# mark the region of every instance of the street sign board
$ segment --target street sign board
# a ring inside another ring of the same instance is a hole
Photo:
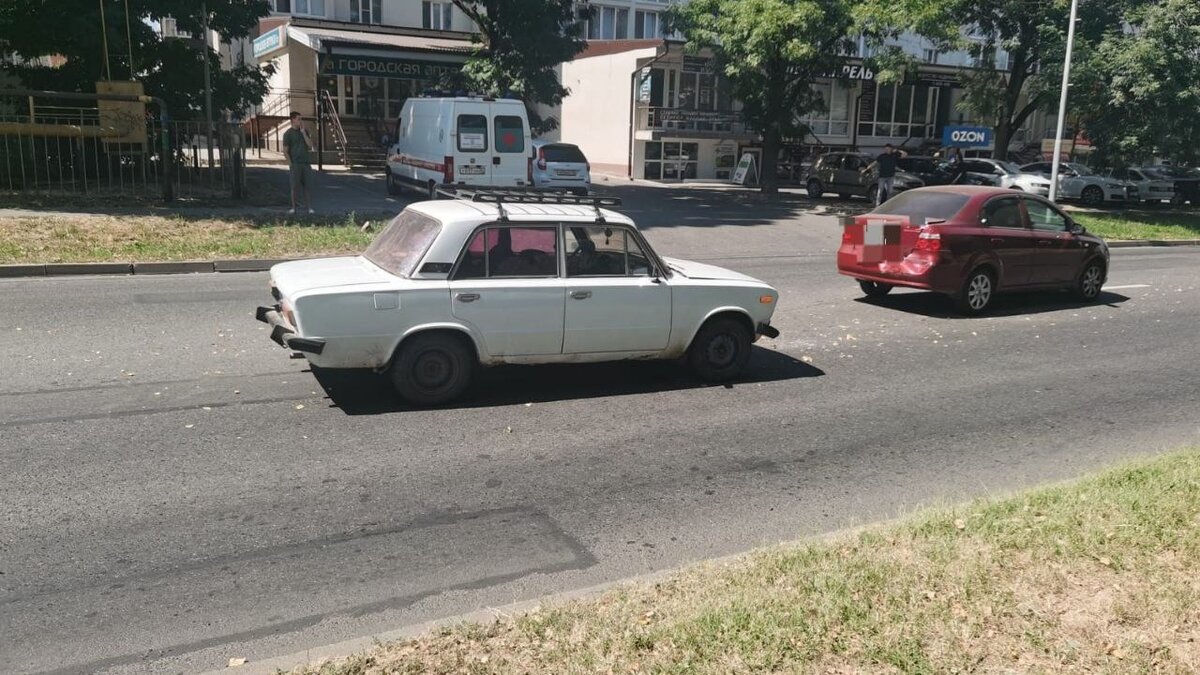
[[[252,49],[254,57],[257,58],[281,48],[284,44],[285,39],[284,26],[280,25],[255,38],[252,43]]]
[[[986,147],[991,145],[993,140],[993,129],[986,127],[962,126],[945,126],[942,140],[943,146],[968,147]]]
[[[750,184],[754,184],[758,182],[758,177],[755,165],[755,159],[753,154],[748,152],[743,154],[734,172],[732,179],[733,184],[746,185],[752,174],[754,180],[750,180]]]

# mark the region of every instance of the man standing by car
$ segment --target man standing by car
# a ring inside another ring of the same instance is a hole
[[[893,188],[898,159],[907,155],[904,151],[897,151],[890,143],[885,145],[883,153],[877,156],[874,161],[862,170],[864,174],[877,167],[877,191],[875,205],[881,204],[889,199]]]
[[[311,204],[311,195],[313,176],[309,153],[310,145],[308,134],[302,124],[302,114],[293,111],[290,115],[290,128],[284,134],[282,140],[283,152],[288,161],[289,169],[291,200],[290,215],[296,212],[298,193],[303,190],[304,202],[309,214],[314,214]]]

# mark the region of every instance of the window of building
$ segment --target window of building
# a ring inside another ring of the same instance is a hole
[[[662,29],[659,12],[651,11],[635,11],[634,33],[634,37],[638,39],[650,39],[662,37]]]
[[[628,35],[629,10],[624,8],[617,8],[598,5],[593,5],[588,23],[587,39],[626,39]]]
[[[279,13],[325,17],[325,0],[272,0],[274,10]]]
[[[937,107],[940,88],[921,85],[897,85],[890,84],[877,86],[872,121],[859,123],[859,135],[904,138],[927,138],[933,134],[932,124]]]
[[[382,0],[351,0],[351,21],[366,24],[378,24],[382,22]]]
[[[923,51],[923,59],[926,63],[937,64],[941,53],[939,50],[931,48],[925,48]]]
[[[452,22],[452,3],[429,0],[424,0],[422,4],[422,22],[423,28],[441,30],[451,30]]]
[[[698,143],[665,141],[667,142],[645,142],[644,178],[652,180],[683,180],[697,177],[698,157]]]
[[[838,80],[828,83],[821,83],[813,85],[813,89],[818,93],[824,105],[824,110],[811,113],[800,120],[816,135],[849,135],[850,113],[851,102],[853,98],[851,89],[845,82]]]

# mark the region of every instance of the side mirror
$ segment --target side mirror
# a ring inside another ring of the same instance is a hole
[[[1073,221],[1069,221],[1068,226],[1068,231],[1072,234],[1085,234],[1086,230],[1083,226]]]

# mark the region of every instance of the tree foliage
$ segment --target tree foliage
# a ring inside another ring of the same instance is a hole
[[[803,131],[799,118],[822,107],[823,103],[811,86],[818,76],[837,67],[852,44],[848,37],[853,22],[847,0],[692,0],[688,4],[674,6],[668,14],[668,26],[683,33],[690,51],[711,50],[716,71],[731,85],[734,98],[742,102],[744,119],[763,136],[762,191],[771,193],[777,188],[774,161],[783,136]]]
[[[477,25],[479,32],[475,37],[476,49],[461,72],[465,85],[472,90],[497,96],[512,95],[524,101],[529,111],[531,124],[538,133],[556,128],[556,120],[543,120],[537,113],[535,105],[557,106],[570,91],[561,84],[556,72],[558,65],[575,57],[586,45],[581,36],[582,26],[576,19],[576,3],[572,0],[453,0],[454,5]]]
[[[1145,6],[1132,8],[1126,17],[1128,29],[1109,32],[1094,48],[1074,58],[1078,68],[1072,71],[1071,108],[1096,149],[1094,160],[1097,164],[1113,166],[1143,162],[1157,156],[1179,163],[1194,165],[1200,162],[1200,4],[1193,0],[1160,0]]]
[[[212,76],[214,110],[240,111],[264,98],[269,70],[250,65],[223,71],[216,53],[206,49],[201,41],[160,37],[149,22],[165,16],[175,17],[179,30],[202,35],[203,5],[199,0],[128,0],[129,18],[126,22],[126,0],[4,0],[4,9],[0,11],[0,51],[17,55],[20,61],[9,68],[29,88],[75,92],[95,92],[95,82],[104,79],[135,79],[143,82],[147,94],[164,98],[173,118],[196,119],[203,117],[203,57],[209,57]],[[207,0],[210,27],[226,39],[245,37],[270,10],[265,0]],[[31,60],[47,55],[65,56],[64,64],[48,68]],[[106,63],[104,56],[106,38],[109,57]]]

